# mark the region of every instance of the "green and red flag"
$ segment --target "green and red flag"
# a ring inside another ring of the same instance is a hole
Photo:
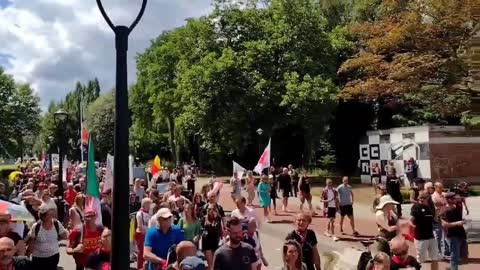
[[[97,214],[96,217],[97,217],[96,222],[98,225],[102,225],[101,205],[100,196],[100,190],[95,161],[95,144],[90,134],[89,138],[88,151],[87,170],[86,174],[87,178],[86,193],[87,197],[88,207],[95,210]]]

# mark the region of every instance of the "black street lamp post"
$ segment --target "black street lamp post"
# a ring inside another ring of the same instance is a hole
[[[258,154],[260,155],[262,154],[261,143],[261,137],[263,133],[263,129],[260,128],[256,130],[256,132],[258,135]]]
[[[64,132],[64,127],[66,122],[68,118],[68,113],[62,109],[60,109],[54,113],[54,121],[56,125],[57,139],[59,158],[59,162],[58,181],[57,183],[58,187],[57,192],[55,195],[57,198],[58,215],[58,219],[62,222],[64,222],[65,212],[65,202],[63,196],[64,196],[63,171],[63,160],[65,153],[65,142],[66,140]],[[51,155],[49,156],[50,160],[51,160]]]
[[[114,173],[112,215],[112,243],[111,266],[112,270],[130,270],[129,235],[129,170],[129,130],[131,118],[128,106],[127,71],[127,61],[128,37],[143,15],[148,0],[142,0],[141,8],[136,18],[129,27],[120,25],[116,27],[110,19],[104,9],[101,0],[96,0],[99,10],[107,23],[115,34],[116,61],[115,118],[114,153]]]
[[[51,175],[51,173],[53,169],[52,160],[53,149],[53,145],[54,137],[53,136],[49,136],[48,139],[48,171],[49,171]]]

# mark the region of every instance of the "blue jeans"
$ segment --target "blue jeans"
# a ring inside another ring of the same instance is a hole
[[[467,244],[466,243],[466,239],[454,236],[449,238],[450,256],[451,254],[450,263],[450,269],[453,270],[457,270],[460,263],[462,259],[462,247]]]
[[[443,228],[441,225],[441,223],[433,222],[433,230],[434,236],[436,240],[438,245],[438,249],[439,253],[443,256],[445,255],[445,251],[444,244],[445,238]]]

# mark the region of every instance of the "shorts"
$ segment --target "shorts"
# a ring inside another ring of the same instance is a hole
[[[300,197],[300,199],[302,203],[306,200],[309,202],[312,200],[312,197],[311,193],[307,193],[301,192]]]
[[[334,219],[336,216],[337,209],[334,207],[328,207],[327,212],[327,217],[330,219]]]
[[[342,205],[344,206],[340,206],[340,214],[342,217],[347,216],[353,216],[353,206],[351,205]]]
[[[440,254],[438,250],[438,244],[436,238],[431,238],[433,239],[423,240],[416,240],[414,241],[417,254],[417,259],[419,263],[423,263],[427,261],[427,257],[428,258],[433,261],[437,261],[441,259]]]
[[[201,238],[202,251],[212,251],[213,254],[219,247],[219,239],[214,238],[206,236]]]
[[[284,189],[282,192],[282,197],[285,198],[289,198],[289,195],[291,191],[288,189]]]

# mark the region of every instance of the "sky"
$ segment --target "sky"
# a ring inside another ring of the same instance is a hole
[[[20,83],[29,83],[41,98],[41,106],[44,111],[52,100],[57,101],[64,98],[69,91],[73,90],[77,81],[86,82],[96,76],[99,80],[103,91],[113,89],[115,81],[115,62],[114,35],[99,12],[95,0],[0,0],[0,65]],[[134,84],[136,77],[135,56],[149,46],[151,41],[163,31],[183,25],[187,18],[198,17],[208,14],[211,9],[211,0],[149,0],[142,19],[130,35],[128,57],[128,84]],[[106,11],[115,25],[130,25],[141,6],[141,0],[102,0]]]

